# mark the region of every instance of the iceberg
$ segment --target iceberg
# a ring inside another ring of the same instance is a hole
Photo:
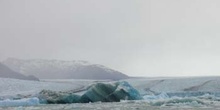
[[[97,83],[89,87],[85,93],[81,96],[74,94],[76,93],[70,92],[57,92],[48,90],[44,90],[39,93],[39,95],[40,103],[55,104],[77,103],[82,103],[97,102],[101,101],[102,102],[120,102],[120,100],[138,100],[143,99],[142,97],[137,90],[132,87],[128,82],[122,81],[121,82],[109,83]]]
[[[143,99],[142,97],[137,90],[132,87],[128,82],[124,81],[119,81],[121,82],[109,83],[98,83],[89,88],[85,94],[83,96],[82,94],[81,101],[82,103],[95,102],[99,101],[104,102],[119,102],[121,100],[138,100]]]

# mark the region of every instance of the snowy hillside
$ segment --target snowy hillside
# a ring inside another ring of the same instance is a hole
[[[12,78],[16,79],[31,80],[37,80],[39,79],[33,76],[34,75],[29,75],[25,76],[25,75],[19,73],[12,70],[5,65],[4,66],[1,62],[0,65],[0,78]]]
[[[10,58],[4,61],[3,62],[3,63],[13,70],[21,73],[27,75],[33,75],[41,79],[108,79],[115,80],[128,78],[128,76],[117,71],[111,69],[104,66],[95,64],[91,64],[85,61],[70,61],[50,60],[43,60],[39,59],[35,60],[23,60],[12,58]]]

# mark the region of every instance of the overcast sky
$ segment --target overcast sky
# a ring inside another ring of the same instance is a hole
[[[46,59],[77,60],[85,60],[92,63],[101,64],[122,72],[129,75],[136,76],[189,76],[212,75],[220,75],[220,0],[0,0],[0,60],[4,60],[8,57],[12,57],[24,59],[33,59],[37,58]]]

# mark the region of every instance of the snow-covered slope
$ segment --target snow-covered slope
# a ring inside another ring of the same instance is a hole
[[[128,78],[128,76],[117,71],[111,69],[104,66],[95,64],[91,64],[85,61],[70,61],[50,60],[43,60],[39,59],[31,60],[23,60],[12,58],[8,58],[7,60],[3,61],[3,63],[13,70],[19,72],[23,74],[29,75],[33,75],[39,78],[44,79],[110,79],[115,80]]]
[[[17,72],[14,71],[9,68],[1,63],[0,64],[0,78],[12,78],[16,79],[31,80],[39,80],[37,78],[31,75],[32,76],[27,75],[29,76],[26,76]]]

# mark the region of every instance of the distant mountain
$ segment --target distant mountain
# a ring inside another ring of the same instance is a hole
[[[91,64],[85,61],[70,61],[50,60],[44,60],[40,59],[28,60],[24,60],[12,58],[9,58],[3,62],[6,65],[13,70],[26,75],[33,75],[41,79],[102,79],[117,80],[124,79],[128,78],[128,76],[122,73],[111,69],[104,66],[95,64]]]
[[[39,79],[31,75],[30,76],[26,76],[24,75],[19,73],[12,70],[6,66],[4,64],[0,63],[0,78],[11,78],[16,79],[31,80],[39,80]]]

